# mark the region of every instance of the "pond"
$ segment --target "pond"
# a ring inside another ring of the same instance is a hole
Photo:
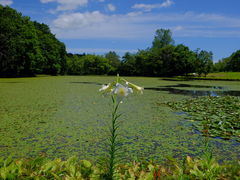
[[[171,94],[177,94],[186,95],[194,97],[205,96],[240,96],[240,91],[236,90],[227,90],[226,88],[219,86],[212,86],[196,85],[182,84],[178,84],[176,85],[172,85],[156,87],[146,87],[145,90],[165,91]],[[196,90],[196,88],[198,89],[202,88],[207,89],[209,90]],[[181,88],[192,88],[190,89],[179,89]]]
[[[102,84],[106,84],[113,81],[115,77],[93,76],[61,76],[57,77],[48,77],[0,79],[0,157],[6,157],[11,154],[15,157],[32,157],[44,154],[51,158],[57,157],[66,158],[75,155],[82,159],[86,159],[94,161],[98,160],[104,154],[106,150],[107,127],[111,117],[111,101],[109,97],[102,96],[98,91]],[[191,128],[192,122],[184,120],[183,115],[178,115],[169,107],[165,105],[159,105],[156,103],[163,102],[179,101],[196,96],[183,93],[191,91],[205,91],[224,92],[227,90],[230,92],[240,91],[240,82],[208,81],[165,81],[158,78],[132,77],[126,77],[126,79],[141,86],[145,87],[144,95],[131,95],[121,104],[120,111],[122,114],[119,134],[123,160],[146,159],[154,159],[158,161],[163,161],[170,157],[180,159],[186,155],[194,156],[198,156],[202,154],[204,149],[204,138],[198,133]],[[210,142],[211,147],[217,159],[231,161],[239,159],[240,150],[239,143],[232,141],[225,141],[221,139],[211,139]],[[181,93],[172,93],[164,88],[171,88],[179,90]]]

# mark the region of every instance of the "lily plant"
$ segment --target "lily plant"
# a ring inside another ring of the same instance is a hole
[[[118,109],[121,102],[122,103],[124,99],[125,98],[132,93],[135,92],[142,94],[144,88],[131,83],[117,75],[117,76],[116,80],[111,83],[109,83],[106,85],[102,85],[102,87],[98,90],[101,92],[106,95],[107,95],[111,96],[112,100],[112,111],[110,132],[109,143],[107,166],[106,179],[114,179],[115,169],[117,161],[116,158],[116,153],[118,149],[117,146],[117,139],[118,135],[117,131],[119,127],[119,125],[118,118],[122,115],[118,113]]]

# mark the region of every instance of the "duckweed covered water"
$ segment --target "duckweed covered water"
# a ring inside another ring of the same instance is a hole
[[[50,157],[57,157],[66,158],[76,154],[81,159],[98,160],[104,152],[105,146],[107,124],[110,122],[111,104],[110,98],[101,96],[98,90],[101,84],[105,84],[112,81],[116,77],[82,76],[65,76],[61,77],[53,77],[6,79],[0,79],[0,157],[6,157],[11,154],[15,157],[33,157],[41,154],[45,154]],[[177,86],[179,83],[198,86],[200,85],[222,87],[231,91],[240,91],[240,82],[202,81],[187,81],[179,82],[158,80],[159,78],[125,77],[130,81],[146,88],[143,95],[133,95],[127,98],[121,106],[120,111],[124,114],[121,118],[122,123],[120,129],[122,153],[125,160],[142,159],[154,159],[158,161],[164,160],[168,157],[181,158],[186,155],[196,156],[201,155],[204,147],[204,138],[193,130],[191,122],[185,120],[181,115],[177,115],[170,107],[163,105],[159,106],[158,102],[180,101],[190,97],[183,94],[170,94],[166,91],[157,91],[150,89],[166,86]],[[224,160],[235,160],[239,159],[240,149],[239,143],[234,141],[226,141],[222,139],[210,139],[210,145],[217,159]],[[182,88],[185,90],[192,90],[192,86]],[[194,89],[203,90],[199,86]]]

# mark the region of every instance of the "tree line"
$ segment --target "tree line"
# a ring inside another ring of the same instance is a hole
[[[192,51],[186,46],[182,44],[174,45],[174,40],[173,40],[171,31],[167,29],[158,29],[155,36],[151,47],[144,50],[140,50],[136,53],[132,53],[126,52],[120,61],[120,58],[115,52],[111,51],[103,56],[89,55],[81,54],[83,55],[72,54],[68,54],[67,62],[68,72],[71,74],[113,74],[120,73],[121,75],[136,76],[166,76],[187,75],[195,72],[199,75],[205,75],[211,71],[213,66],[212,53],[204,50],[197,49],[196,51]]]
[[[64,43],[60,42],[51,32],[49,27],[45,24],[30,20],[30,18],[25,16],[13,9],[7,6],[5,7],[0,5],[0,76],[32,76],[36,74],[45,74],[56,75],[60,74],[81,75],[109,75],[119,73],[122,75],[137,76],[165,76],[188,75],[191,73],[201,76],[213,71],[240,71],[240,50],[235,52],[229,57],[221,60],[214,65],[212,52],[199,49],[193,51],[183,44],[176,45],[172,37],[172,32],[168,29],[158,29],[155,34],[151,47],[144,50],[140,50],[136,53],[131,53],[127,52],[121,57],[117,55],[113,50],[104,55],[82,54],[77,54],[67,53]]]
[[[235,72],[240,72],[240,50],[235,51],[237,52],[232,53],[229,57],[225,58],[224,58],[216,63],[214,66],[214,71],[223,72],[230,72],[228,71]]]

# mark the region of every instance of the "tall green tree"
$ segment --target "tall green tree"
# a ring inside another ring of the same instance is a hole
[[[161,76],[173,76],[177,74],[177,69],[176,64],[178,59],[177,58],[177,54],[175,50],[175,46],[171,45],[167,45],[160,49],[159,53],[160,55],[159,57],[162,62],[161,69],[159,69],[159,71],[158,75]]]
[[[23,16],[15,10],[9,7],[8,6],[4,7],[0,5],[0,35],[1,43],[0,47],[1,51],[0,55],[1,59],[0,68],[0,74],[3,75],[10,76],[29,75],[33,75],[35,72],[37,61],[41,61],[42,57],[39,45],[37,34],[33,24],[28,17]]]
[[[121,63],[120,58],[115,51],[109,51],[109,52],[105,54],[105,58],[109,60],[111,66],[113,67],[111,72],[108,73],[112,74],[116,74],[119,73],[118,70],[120,66]]]
[[[233,53],[232,54],[229,58],[229,60],[226,65],[226,70],[236,72],[240,72],[240,50],[237,51]]]
[[[203,73],[206,76],[210,71],[211,73],[211,71],[213,67],[213,55],[211,51],[210,52],[203,50],[197,49],[196,52],[196,74],[197,72],[200,77]]]
[[[181,44],[180,44],[176,46],[175,51],[177,56],[177,60],[175,65],[176,73],[175,75],[189,75],[187,74],[191,73],[195,72],[196,57],[194,52],[189,49],[188,47]]]
[[[66,70],[66,54],[65,45],[58,40],[56,38],[50,31],[49,27],[46,25],[31,21],[29,17],[24,16],[20,13],[13,9],[8,6],[4,7],[0,5],[0,76],[31,76],[37,73],[43,73],[56,75],[61,73],[62,75]]]
[[[65,45],[56,38],[51,32],[49,28],[46,24],[41,24],[35,21],[34,20],[34,25],[37,30],[37,33],[40,45],[41,51],[43,58],[43,60],[38,62],[38,66],[40,70],[40,73],[53,74],[51,75],[64,74],[66,71],[66,50]]]
[[[226,58],[224,58],[220,60],[213,65],[213,70],[216,72],[220,72],[229,71],[227,69],[227,65],[230,60],[230,58],[228,57]]]
[[[137,75],[146,76],[156,76],[158,72],[158,68],[159,66],[158,62],[155,58],[153,52],[148,49],[146,50],[139,50],[135,57],[136,59],[136,66],[135,64]]]
[[[71,75],[83,75],[85,72],[84,66],[84,62],[82,58],[82,56],[85,56],[85,53],[84,55],[74,54],[68,53],[67,56],[67,73]]]
[[[101,56],[93,55],[85,55],[87,56],[83,56],[82,59],[84,62],[83,61],[84,74],[97,75],[102,75],[107,74],[112,71],[112,66],[110,64],[109,60]]]
[[[120,74],[124,75],[128,75],[130,76],[135,75],[137,74],[136,63],[136,55],[129,52],[126,52],[122,58],[121,64],[119,69],[120,73]]]
[[[168,29],[157,29],[155,35],[154,39],[152,43],[152,49],[154,50],[158,50],[168,45],[174,45],[174,41],[172,37],[172,32]]]

